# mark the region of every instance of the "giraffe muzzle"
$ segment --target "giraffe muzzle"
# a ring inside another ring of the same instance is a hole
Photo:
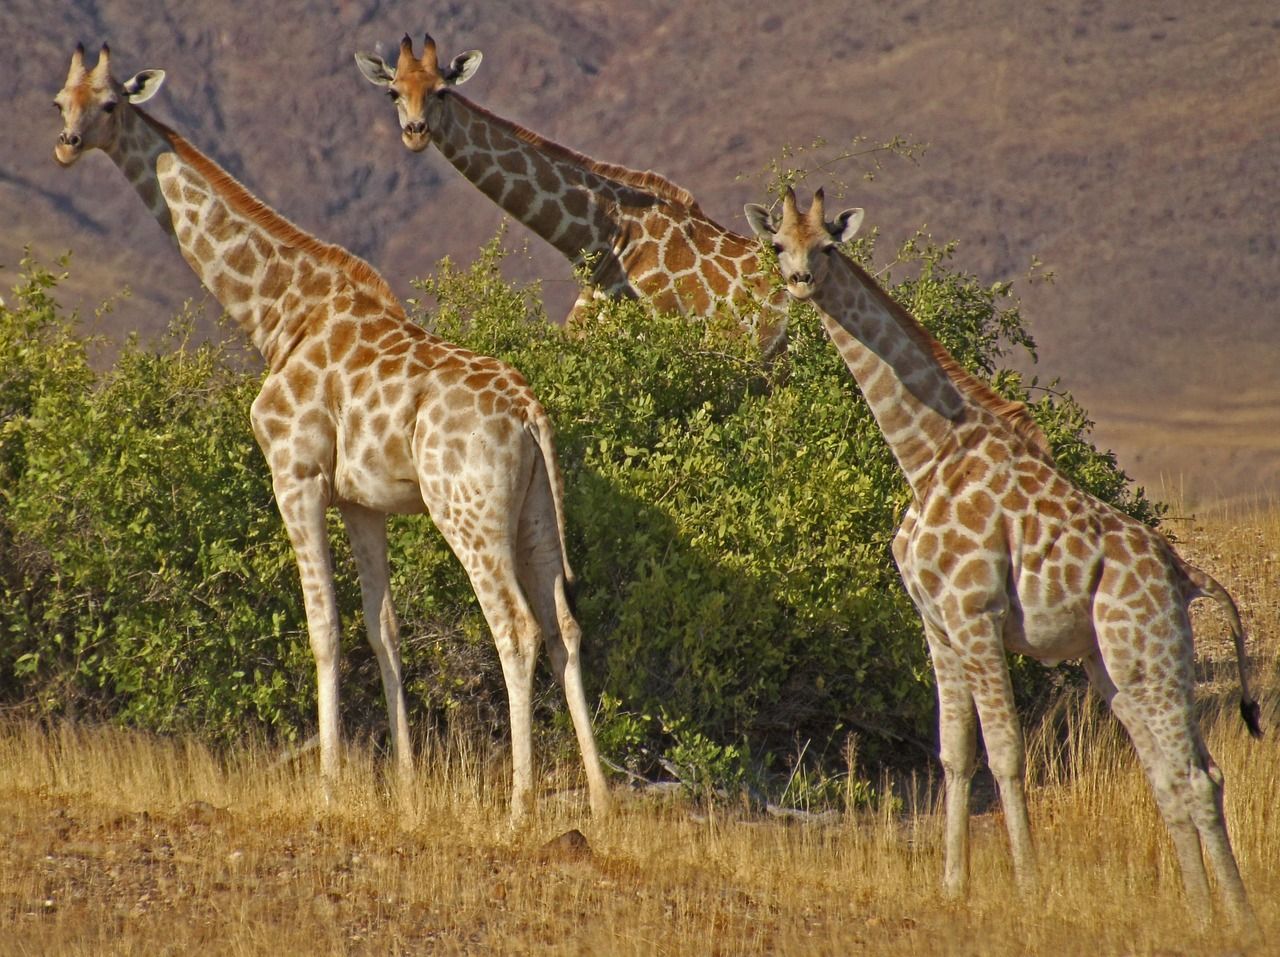
[[[430,144],[429,130],[425,121],[416,121],[403,124],[402,129],[402,140],[409,149],[415,152],[419,152],[427,148]]]
[[[71,165],[81,156],[83,142],[82,137],[77,133],[63,131],[59,136],[54,152],[55,161],[65,168]]]
[[[802,301],[811,298],[815,290],[812,273],[795,273],[788,276],[786,281],[788,293],[795,299]]]

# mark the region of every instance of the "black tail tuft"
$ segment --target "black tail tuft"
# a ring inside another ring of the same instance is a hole
[[[1259,739],[1263,736],[1260,714],[1260,708],[1257,701],[1246,699],[1242,699],[1240,707],[1242,717],[1252,737]]]

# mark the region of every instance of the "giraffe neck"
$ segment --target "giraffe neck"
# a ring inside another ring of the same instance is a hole
[[[554,155],[521,135],[523,128],[483,109],[451,90],[433,100],[434,115],[429,118],[434,144],[464,176],[515,219],[535,232],[578,266],[593,254],[604,253],[611,246],[608,225],[589,201],[588,193],[598,193],[610,186],[604,178],[563,156]]]
[[[303,232],[252,196],[240,183],[175,132],[133,107],[122,119],[121,134],[108,154],[124,173],[163,228],[175,238],[183,256],[204,285],[255,344],[270,368],[279,368],[302,340],[317,331],[330,312],[330,302],[345,293],[349,299],[362,295],[401,314],[400,306],[383,280],[364,262]]]
[[[830,272],[811,299],[822,315],[824,327],[857,382],[877,422],[914,491],[920,494],[966,413],[974,404],[939,358],[946,355],[941,346],[865,272],[837,250],[830,251]]]
[[[127,109],[121,119],[121,130],[113,146],[105,151],[125,175],[163,230],[171,236],[176,237],[169,205],[162,196],[156,170],[162,156],[173,152],[174,147],[142,111],[135,107]]]
[[[513,217],[554,246],[574,267],[585,270],[585,284],[594,293],[627,298],[638,295],[649,297],[659,310],[709,317],[723,300],[737,303],[744,325],[756,335],[767,358],[785,347],[786,293],[771,289],[760,269],[757,242],[726,230],[706,216],[691,193],[653,171],[639,171],[587,157],[493,113],[450,90],[429,100],[427,120],[435,146],[463,175]]]

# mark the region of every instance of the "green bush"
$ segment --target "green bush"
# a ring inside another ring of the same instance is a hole
[[[50,371],[38,388],[7,408],[5,460],[11,442],[22,458],[4,488],[4,527],[13,546],[4,571],[6,588],[0,617],[7,637],[6,685],[15,682],[46,711],[108,713],[147,727],[195,729],[224,737],[247,724],[300,725],[306,721],[306,653],[296,574],[261,458],[248,430],[247,407],[255,391],[254,378],[235,371],[222,350],[167,343],[156,353],[129,342],[108,374],[97,378],[88,368],[83,347],[50,299],[53,276],[29,267],[14,309],[0,311],[1,336],[30,334],[44,349],[4,351],[4,367],[31,378],[32,367]]]
[[[755,752],[757,760],[782,753],[795,737],[829,745],[856,728],[872,761],[932,738],[934,711],[931,675],[916,613],[902,589],[888,546],[908,497],[905,482],[846,369],[809,309],[794,309],[788,360],[767,391],[756,387],[764,373],[758,358],[730,326],[651,316],[641,303],[602,304],[597,316],[564,333],[545,322],[536,302],[499,281],[497,249],[490,248],[466,271],[446,263],[422,288],[439,304],[433,320],[444,337],[503,357],[524,371],[552,415],[566,472],[571,551],[583,579],[581,600],[590,672],[614,698],[606,721],[623,720],[628,741],[641,715],[663,747],[678,743],[665,729],[679,726]],[[971,369],[991,376],[1008,396],[1027,399],[1067,472],[1088,490],[1147,522],[1157,522],[1158,507],[1132,487],[1111,457],[1088,443],[1089,422],[1071,396],[1042,390],[997,366],[1006,349],[1032,347],[1008,283],[985,286],[949,265],[954,249],[915,241],[898,253],[914,274],[894,291]],[[1023,699],[1034,707],[1049,687],[1043,668],[1020,666],[1014,669]],[[853,251],[869,259],[873,243],[863,240]]]
[[[509,361],[524,372],[556,423],[588,683],[600,700],[601,744],[614,759],[646,773],[662,758],[707,786],[781,768],[797,753],[789,780],[805,790],[855,730],[866,762],[924,754],[935,721],[931,674],[917,616],[901,586],[888,546],[907,499],[905,485],[849,374],[808,310],[794,310],[786,362],[767,371],[730,316],[707,324],[651,314],[643,303],[602,303],[596,315],[564,330],[545,321],[536,289],[503,282],[496,242],[466,269],[443,261],[414,309],[445,338]],[[152,350],[131,342],[108,373],[94,374],[85,357],[85,343],[56,307],[56,276],[27,261],[11,307],[0,308],[0,634],[0,695],[46,713],[94,713],[157,729],[188,729],[220,741],[254,730],[292,738],[314,725],[314,680],[296,571],[247,417],[260,377],[242,371],[219,347],[193,347],[180,335]],[[505,734],[505,698],[496,654],[463,571],[426,518],[396,518],[391,525],[393,588],[402,619],[406,682],[416,727],[446,723],[467,734]],[[1088,489],[1149,522],[1158,510],[1088,438],[1089,421],[1075,401],[998,369],[1004,349],[1030,345],[1008,285],[985,286],[950,265],[951,250],[920,243],[903,251],[914,273],[895,292],[969,367],[989,375],[1005,393],[1029,398],[1065,469]],[[349,731],[383,726],[376,665],[364,643],[354,575],[335,521],[344,633],[343,717]],[[554,743],[572,740],[545,672],[539,701]],[[1019,690],[1029,703],[1046,689],[1041,668],[1017,668]]]

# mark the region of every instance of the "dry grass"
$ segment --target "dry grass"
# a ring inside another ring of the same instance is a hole
[[[1032,821],[1046,887],[1034,901],[1014,894],[999,814],[974,818],[973,894],[964,905],[946,904],[936,890],[941,869],[939,816],[927,805],[820,827],[718,816],[696,821],[683,805],[632,800],[605,824],[589,823],[581,793],[570,788],[549,799],[537,823],[521,834],[505,833],[505,771],[457,747],[422,771],[416,792],[400,803],[386,796],[369,756],[356,754],[339,800],[328,806],[319,797],[313,769],[280,768],[259,748],[219,758],[197,744],[107,729],[0,726],[0,954],[588,953],[593,954],[1226,954],[1240,947],[1226,935],[1199,933],[1186,914],[1171,848],[1127,743],[1088,701],[1067,701],[1032,741]],[[1279,776],[1276,682],[1280,594],[1274,580],[1280,546],[1280,509],[1221,511],[1178,527],[1183,552],[1219,577],[1241,599],[1270,735],[1262,743],[1249,741],[1227,700],[1235,684],[1222,660],[1222,624],[1204,612],[1205,719],[1211,749],[1228,777],[1228,815],[1238,857],[1267,939],[1280,942],[1280,851],[1274,784]],[[591,842],[586,853],[543,851],[543,842],[576,826]]]

